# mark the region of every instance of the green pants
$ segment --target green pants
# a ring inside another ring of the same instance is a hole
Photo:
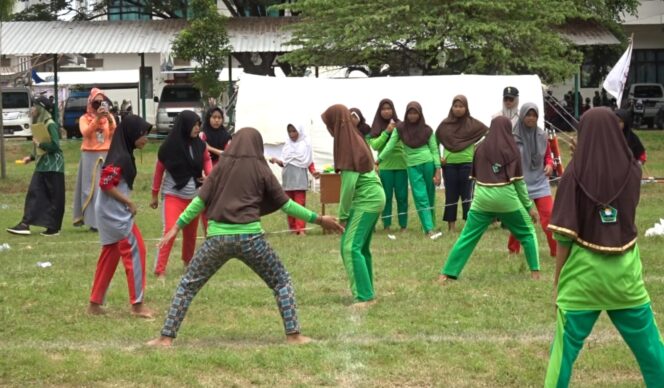
[[[424,232],[427,233],[431,231],[435,228],[435,187],[433,181],[433,177],[435,169],[433,162],[428,162],[416,166],[408,167],[407,171],[409,180],[411,187],[414,203],[418,213]]]
[[[534,226],[528,212],[523,208],[514,212],[506,213],[482,212],[471,208],[468,214],[467,221],[446,262],[440,273],[456,279],[463,269],[479,240],[488,227],[498,218],[509,230],[523,246],[527,262],[531,271],[539,270],[539,260],[538,245]]]
[[[650,303],[640,307],[628,309],[606,311],[611,320],[635,356],[640,368],[647,387],[664,387],[664,343],[656,325]],[[558,387],[567,387],[570,381],[573,365],[583,345],[585,339],[590,333],[601,311],[563,311],[558,308],[557,317],[556,332],[551,352],[550,360],[546,376],[545,387],[549,388]]]
[[[402,228],[407,228],[408,210],[408,174],[406,169],[401,170],[380,170],[379,174],[384,190],[386,198],[386,204],[382,214],[382,221],[385,228],[391,227],[392,222],[392,197],[396,197],[398,217],[399,226]]]
[[[346,227],[341,239],[341,253],[343,262],[350,281],[351,290],[355,301],[368,301],[375,298],[373,283],[372,256],[370,250],[371,241],[375,226],[380,215],[379,213],[364,212],[351,209]]]

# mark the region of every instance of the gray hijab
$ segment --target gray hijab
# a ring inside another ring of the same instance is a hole
[[[535,170],[539,170],[543,168],[544,155],[546,151],[547,139],[546,133],[539,127],[531,128],[526,127],[524,123],[524,119],[530,110],[534,110],[539,118],[539,110],[536,104],[528,102],[522,105],[520,109],[518,121],[514,128],[513,133],[515,140],[522,148],[523,165],[524,169]]]

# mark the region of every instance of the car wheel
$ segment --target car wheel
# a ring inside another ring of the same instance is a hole
[[[33,140],[33,137],[32,136],[28,136],[27,138],[26,136],[26,140],[31,141]]]

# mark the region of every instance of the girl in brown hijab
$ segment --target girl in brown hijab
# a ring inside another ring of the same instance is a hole
[[[458,94],[454,98],[447,118],[440,123],[436,131],[436,136],[439,143],[443,145],[443,155],[441,162],[446,196],[443,219],[448,222],[448,231],[454,231],[457,217],[457,205],[460,198],[462,202],[462,217],[466,221],[472,195],[472,182],[470,178],[470,173],[475,145],[488,131],[488,127],[478,120],[474,119],[470,114],[466,97]]]
[[[654,319],[650,298],[644,286],[635,218],[640,192],[641,170],[619,128],[618,118],[609,108],[592,108],[581,117],[576,151],[559,184],[554,204],[553,215],[549,226],[558,242],[554,280],[554,294],[556,303],[557,327],[544,386],[568,386],[571,377],[573,365],[578,355],[602,310],[606,310],[610,318],[635,356],[647,387],[660,387],[664,381],[664,344]]]
[[[301,335],[292,283],[289,275],[276,253],[267,242],[259,218],[280,209],[289,215],[318,224],[330,231],[343,231],[342,227],[330,216],[319,216],[289,199],[268,166],[263,154],[263,139],[255,128],[243,128],[234,135],[231,144],[221,156],[218,164],[204,182],[198,194],[179,218],[175,226],[166,233],[160,243],[160,248],[175,237],[178,232],[205,210],[208,221],[207,238],[190,263],[177,288],[159,338],[147,343],[152,346],[170,346],[194,297],[207,281],[231,258],[238,258],[258,274],[273,291],[283,322],[288,343],[306,343],[311,339]]]
[[[408,181],[407,166],[402,142],[398,141],[393,150],[381,163],[379,173],[386,197],[386,205],[382,213],[382,220],[384,229],[389,230],[391,226],[393,217],[392,212],[392,198],[396,198],[399,225],[402,231],[406,230],[408,218]],[[400,121],[397,116],[393,102],[389,99],[383,99],[379,103],[367,141],[374,150],[380,153],[386,146],[396,126]]]
[[[440,273],[439,280],[441,284],[451,279],[457,279],[483,234],[491,223],[497,218],[502,222],[523,245],[527,262],[533,279],[539,279],[539,258],[537,240],[532,220],[537,220],[537,212],[529,198],[523,176],[520,153],[512,135],[512,125],[509,119],[501,116],[492,120],[490,130],[485,140],[478,146],[474,156],[470,177],[476,181],[476,192],[469,211],[467,221],[446,262]]]
[[[387,160],[396,149],[399,139],[404,145],[403,149],[406,158],[407,172],[410,183],[414,201],[425,234],[430,237],[434,237],[435,219],[435,186],[439,185],[441,180],[440,173],[440,158],[438,145],[432,129],[426,124],[423,114],[421,105],[414,101],[407,105],[405,121],[401,122],[397,125],[384,149],[379,153],[378,162],[381,167],[383,162]]]
[[[385,205],[385,196],[379,179],[374,170],[373,156],[363,137],[352,122],[350,111],[345,106],[337,104],[329,107],[321,116],[329,132],[334,138],[334,165],[341,175],[341,187],[338,219],[346,227],[341,240],[341,251],[342,259],[348,275],[355,304],[360,307],[372,304],[375,298],[373,281],[372,258],[370,247],[372,235],[379,216]]]

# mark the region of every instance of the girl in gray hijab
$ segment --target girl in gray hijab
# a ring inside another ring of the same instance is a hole
[[[514,128],[513,133],[516,142],[521,154],[524,177],[530,199],[534,201],[540,217],[540,221],[547,238],[551,256],[556,257],[556,244],[551,232],[547,229],[551,215],[553,204],[549,182],[549,177],[553,171],[553,160],[547,137],[546,132],[537,125],[539,110],[536,104],[528,102],[521,107],[518,120]],[[508,245],[509,252],[515,254],[520,251],[520,243],[510,234]]]

